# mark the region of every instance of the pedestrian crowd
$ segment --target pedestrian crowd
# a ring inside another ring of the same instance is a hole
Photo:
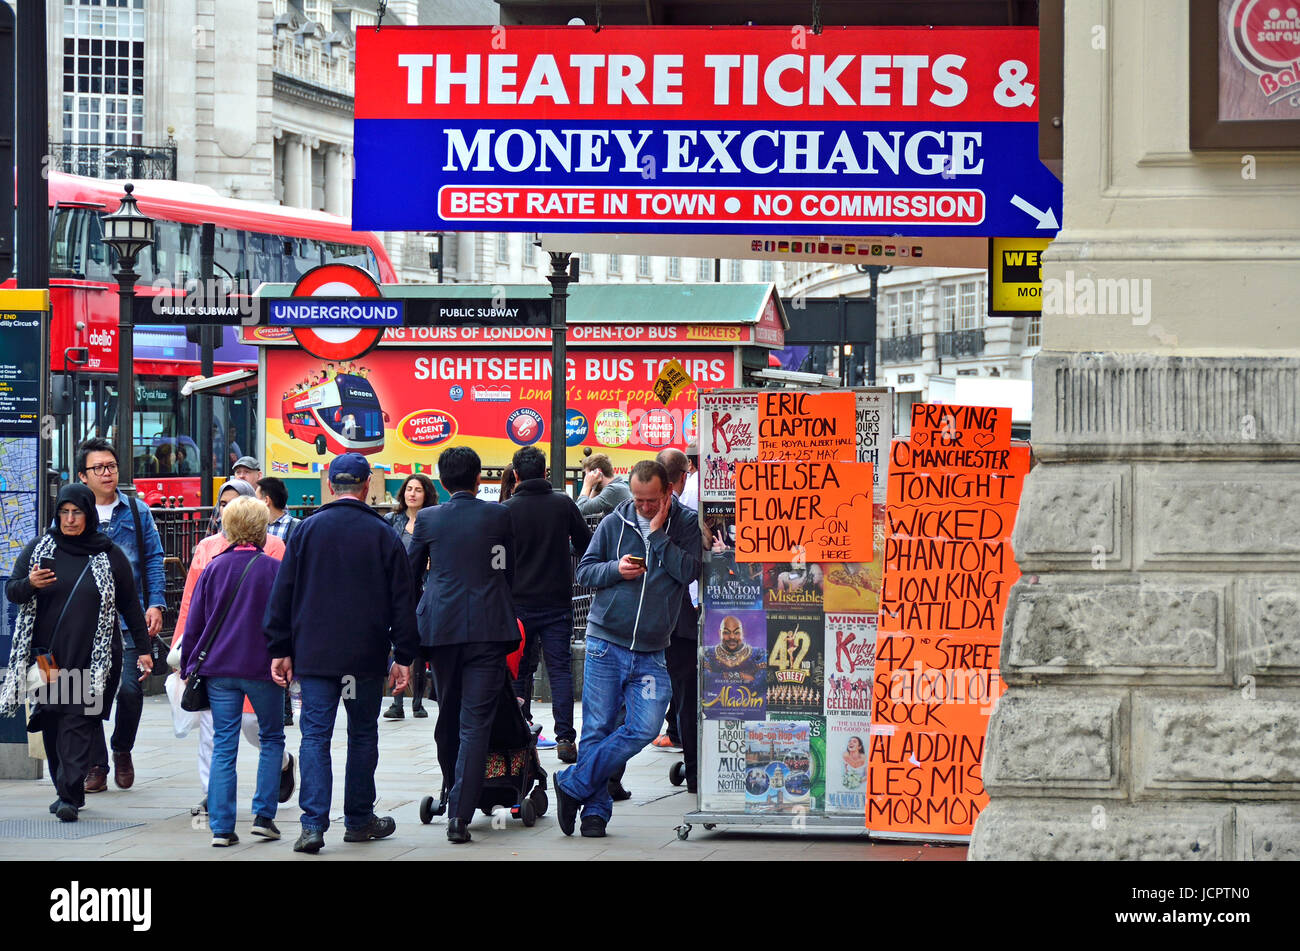
[[[340,703],[348,725],[344,777],[344,842],[363,842],[393,835],[395,820],[374,814],[382,698],[387,684],[393,698],[382,718],[404,718],[404,692],[411,687],[413,716],[427,718],[426,699],[438,704],[434,732],[449,842],[470,842],[470,817],[483,805],[492,749],[503,714],[525,727],[534,747],[553,747],[565,769],[552,777],[558,823],[564,835],[604,836],[616,801],[630,797],[621,781],[626,762],[650,744],[684,752],[683,773],[689,792],[696,791],[697,582],[702,556],[695,454],[670,449],[634,465],[624,480],[603,454],[591,455],[577,500],[551,486],[544,454],[533,446],[515,452],[499,504],[478,498],[483,466],[473,448],[454,446],[441,452],[437,466],[445,501],[428,475],[409,475],[386,518],[369,506],[372,468],[360,453],[338,455],[327,468],[333,500],[302,520],[289,515],[287,486],[241,455],[219,492],[209,534],[193,551],[171,644],[163,644],[163,545],[148,506],[118,490],[117,451],[103,439],[91,439],[76,452],[76,482],[61,488],[51,525],[20,552],[5,593],[19,607],[9,662],[0,687],[0,713],[26,712],[29,732],[40,734],[57,796],[49,811],[65,822],[76,821],[88,795],[107,791],[110,764],[114,785],[126,791],[136,781],[132,752],[143,709],[143,683],[163,657],[174,670],[166,683],[177,737],[198,729],[199,814],[207,814],[213,847],[237,843],[237,758],[240,734],[258,753],[250,835],[278,840],[277,811],[298,788],[302,827],[294,851],[318,853],[331,822],[331,740]],[[576,729],[572,649],[574,560],[577,582],[593,590],[587,622],[581,737]],[[543,662],[551,686],[555,738],[546,742],[532,716],[534,677]],[[295,721],[291,694],[300,699],[298,757],[287,750],[285,728]],[[603,515],[594,533],[583,516]]]

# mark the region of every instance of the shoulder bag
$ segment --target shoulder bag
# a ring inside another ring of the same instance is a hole
[[[198,673],[216,636],[219,632],[244,580],[252,567],[262,556],[260,552],[250,560],[240,576],[213,629],[203,644],[197,657],[194,668],[187,680],[180,702],[181,709],[190,712],[196,712],[210,708],[206,680]]]
[[[150,593],[147,568],[144,551],[145,543],[142,530],[142,522],[134,499],[128,498],[127,503],[131,512],[136,536],[137,554],[140,561],[141,586],[145,613],[150,608]],[[165,663],[169,650],[169,645],[157,634],[150,636],[150,654],[152,662],[152,671],[155,676],[160,676],[166,673],[168,668]]]

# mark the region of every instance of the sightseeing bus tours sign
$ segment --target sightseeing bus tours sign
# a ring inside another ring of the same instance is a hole
[[[945,29],[844,29],[688,27],[587,30],[563,27],[399,27],[357,34],[355,226],[383,230],[520,230],[702,233],[960,236],[1052,236],[1059,226],[1061,183],[1037,160],[1038,32],[1031,28]]]

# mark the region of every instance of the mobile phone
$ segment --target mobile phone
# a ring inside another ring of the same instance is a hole
[[[55,568],[55,558],[52,556],[47,556],[40,559],[39,564],[40,569],[53,571]]]
[[[632,562],[639,565],[644,566],[645,564],[645,560],[642,556],[628,555],[628,559]]]

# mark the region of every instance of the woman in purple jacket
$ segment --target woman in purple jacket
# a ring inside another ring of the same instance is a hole
[[[284,743],[283,712],[285,691],[271,680],[271,660],[262,621],[280,563],[263,555],[268,519],[268,508],[255,498],[240,497],[227,505],[222,515],[223,531],[231,546],[206,565],[194,589],[182,651],[181,676],[188,678],[197,669],[207,679],[214,734],[208,800],[209,823],[215,848],[236,844],[236,760],[244,700],[247,696],[258,719],[260,744],[252,835],[275,840],[281,836],[273,821],[277,810]],[[209,645],[201,667],[197,662],[204,645]]]

